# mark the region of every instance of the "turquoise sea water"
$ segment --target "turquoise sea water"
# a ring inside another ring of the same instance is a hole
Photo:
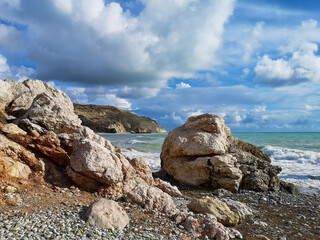
[[[320,152],[320,133],[303,133],[299,132],[299,133],[292,132],[280,133],[281,132],[273,133],[255,133],[249,132],[251,133],[233,133],[233,136],[257,146],[264,147],[268,145],[286,148],[303,150],[307,151],[311,151]]]
[[[279,176],[287,181],[292,182],[300,186],[302,190],[320,191],[320,133],[280,133],[233,133],[233,136],[257,146],[264,152],[271,157],[273,165],[281,166],[283,169]],[[165,133],[161,133],[157,134],[100,134],[104,137],[116,145],[120,147],[125,154],[130,157],[142,157],[147,159],[152,170],[156,171],[160,169],[160,156],[162,144],[167,134]]]

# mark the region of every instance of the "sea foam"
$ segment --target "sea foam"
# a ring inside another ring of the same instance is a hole
[[[161,162],[160,157],[160,153],[146,152],[141,152],[131,148],[126,148],[128,149],[122,149],[122,152],[127,156],[130,158],[142,158],[147,159],[150,169],[154,172],[159,170],[161,169],[160,162]]]
[[[320,152],[306,151],[301,150],[270,146],[267,146],[261,150],[268,155],[269,155],[272,160],[272,164],[282,167],[282,172],[278,175],[285,181],[293,183],[299,186],[302,191],[320,191]]]

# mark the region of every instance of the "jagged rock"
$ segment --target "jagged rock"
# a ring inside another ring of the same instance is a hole
[[[86,105],[74,104],[75,112],[79,117],[81,119],[84,126],[87,126],[97,132],[118,133],[130,132],[131,133],[152,133],[167,132],[162,126],[158,125],[156,121],[146,117],[141,117],[129,112],[112,106],[108,106]]]
[[[93,179],[99,182],[108,186],[123,181],[124,177],[122,170],[122,163],[121,158],[125,158],[123,156],[117,153],[112,152],[103,146],[95,142],[91,141],[87,139],[75,139],[73,146],[73,154],[71,155],[70,166],[72,170],[83,175]]]
[[[240,221],[240,216],[237,214],[231,211],[227,204],[217,198],[206,198],[202,199],[194,199],[188,204],[188,208],[192,211],[205,214],[207,213],[215,216],[219,222],[227,226],[233,226],[237,225]]]
[[[182,194],[176,186],[173,186],[169,183],[162,180],[158,178],[157,177],[154,181],[154,186],[160,189],[164,192],[169,194],[171,196],[176,197],[180,197],[184,196]]]
[[[79,186],[89,191],[95,191],[100,192],[103,188],[104,190],[104,185],[97,181],[89,177],[83,175],[79,173],[74,171],[73,169],[68,166],[66,169],[67,170],[67,174],[74,183]]]
[[[251,209],[245,204],[241,202],[232,200],[230,199],[223,199],[223,202],[229,207],[231,211],[238,215],[240,219],[240,222],[243,222],[246,217],[252,215],[253,213],[252,209]]]
[[[68,155],[65,150],[61,148],[60,143],[60,141],[55,133],[51,131],[49,131],[44,134],[43,135],[36,138],[35,138],[34,142],[32,145],[33,149],[34,148],[45,156],[46,158],[51,160],[62,166],[68,166],[70,162],[70,159]]]
[[[129,201],[137,203],[142,206],[148,210],[158,210],[158,211],[172,215],[176,214],[178,210],[175,205],[170,195],[164,192],[158,188],[149,186],[147,185],[139,184],[141,185],[137,185],[134,189],[127,193],[127,198]]]
[[[154,181],[151,170],[146,160],[142,158],[135,158],[129,161],[131,165],[132,165],[135,170],[137,175],[145,181],[148,185],[152,186],[154,182]]]
[[[73,112],[73,105],[70,99],[64,94],[58,90],[52,97],[46,92],[40,94],[35,97],[31,106],[25,114],[15,121],[15,123],[25,129],[31,130],[36,130],[40,133],[43,133],[47,131],[53,131],[56,133],[71,133],[78,132],[77,128],[81,123],[80,119]],[[34,125],[41,126],[41,132],[37,126],[35,129]]]
[[[196,215],[190,212],[180,212],[175,216],[177,223],[181,224],[187,231],[192,233],[196,237],[203,237],[206,239],[211,239],[226,240],[238,238],[238,239],[242,239],[242,235],[237,230],[229,228],[224,227],[221,223],[218,222],[216,217],[211,214],[198,214]]]
[[[98,226],[99,227],[109,229],[118,229],[122,230],[123,229],[128,225],[130,220],[128,216],[121,206],[118,205],[115,201],[104,199],[99,199],[91,204],[86,212],[86,218],[89,224]]]
[[[17,125],[13,124],[1,124],[0,122],[0,131],[4,133],[7,137],[11,139],[15,139],[19,136],[24,136],[28,133],[18,127]]]
[[[32,172],[28,165],[22,163],[17,161],[14,161],[10,159],[4,159],[4,174],[7,176],[18,178],[28,179],[30,174],[32,173]]]
[[[36,158],[35,154],[16,143],[10,140],[1,134],[0,135],[0,151],[4,157],[3,159],[7,170],[10,176],[11,172],[15,177],[19,177],[20,173],[23,174],[22,178],[27,178],[27,175],[31,173],[29,167],[34,170],[39,171],[43,171],[44,169],[43,163],[38,159]]]
[[[161,165],[163,170],[182,184],[194,186],[205,185],[211,185],[214,189],[223,188],[236,193],[240,188],[251,190],[262,191],[272,190],[277,192],[280,188],[280,180],[277,174],[281,171],[280,167],[271,166],[271,162],[270,158],[256,147],[248,143],[243,142],[232,136],[229,128],[225,126],[223,119],[215,115],[209,114],[204,114],[198,116],[190,117],[184,125],[175,129],[169,133],[164,142],[161,155]]]

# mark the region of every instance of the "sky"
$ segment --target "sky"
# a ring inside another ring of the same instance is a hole
[[[320,131],[320,56],[319,52],[320,36],[320,1],[316,0],[120,0],[0,0],[0,79],[11,79],[22,81],[28,78],[43,80],[67,93],[73,102],[85,104],[112,105],[154,119],[169,131],[185,122],[188,117],[204,113],[212,113],[221,116],[232,131],[281,132]]]

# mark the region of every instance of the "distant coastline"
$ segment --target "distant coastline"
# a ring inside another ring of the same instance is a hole
[[[113,106],[89,105],[74,104],[74,110],[81,120],[83,125],[88,127],[98,133],[146,133],[159,133],[166,132],[165,128],[161,126],[154,120],[150,118],[136,115],[130,112]]]

